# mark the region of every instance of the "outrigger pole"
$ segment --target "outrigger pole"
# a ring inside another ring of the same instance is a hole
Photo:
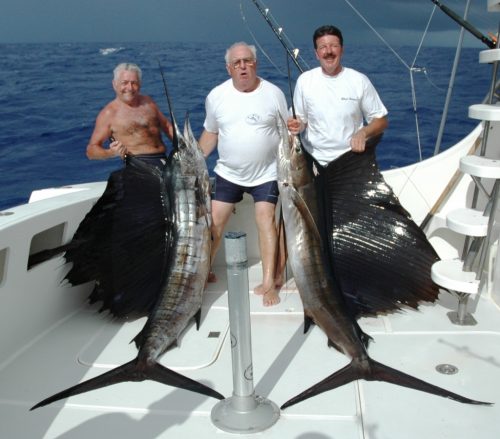
[[[477,38],[487,45],[487,46],[492,49],[497,47],[494,41],[487,37],[483,34],[467,21],[463,19],[459,16],[452,10],[437,0],[430,0],[451,18]]]
[[[278,39],[284,47],[291,58],[301,73],[309,69],[305,62],[300,63],[299,53],[299,49],[293,47],[293,45],[283,31],[283,28],[280,26],[269,12],[269,8],[265,7],[261,1],[255,0],[251,0],[255,5]]]

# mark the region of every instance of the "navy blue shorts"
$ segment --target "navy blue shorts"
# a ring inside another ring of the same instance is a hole
[[[266,201],[275,204],[277,204],[279,192],[277,181],[271,181],[255,186],[241,186],[228,181],[216,174],[215,175],[215,183],[212,196],[212,199],[219,201],[230,203],[236,203],[242,200],[244,192],[252,195],[254,202]]]

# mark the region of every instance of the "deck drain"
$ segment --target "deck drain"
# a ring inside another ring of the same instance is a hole
[[[452,375],[458,373],[458,369],[456,366],[449,364],[440,364],[436,366],[436,370],[440,373],[448,375]]]
[[[0,212],[0,216],[7,216],[15,214],[13,213],[15,212],[6,211],[2,211],[4,212]]]

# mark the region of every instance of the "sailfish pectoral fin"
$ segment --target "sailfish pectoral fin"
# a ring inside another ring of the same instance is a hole
[[[194,316],[195,321],[196,325],[196,329],[199,330],[200,326],[201,318],[201,306],[200,308],[196,313]]]
[[[134,360],[96,377],[83,382],[57,393],[45,399],[33,406],[30,411],[65,398],[119,383],[131,381],[136,382],[151,380],[171,386],[191,391],[219,399],[224,399],[224,396],[207,386],[203,384],[184,376],[157,363],[143,367],[139,366],[137,359]]]
[[[304,328],[303,332],[305,335],[314,324],[314,320],[312,318],[305,314],[304,317]]]
[[[294,205],[301,215],[303,219],[306,223],[309,231],[313,232],[318,242],[322,242],[321,236],[317,225],[315,220],[304,199],[296,189],[292,187],[290,193],[291,198],[294,203]]]

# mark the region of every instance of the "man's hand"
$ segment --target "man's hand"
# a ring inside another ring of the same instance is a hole
[[[350,142],[352,151],[360,153],[360,152],[364,152],[366,143],[366,134],[364,129],[362,128],[353,135]]]
[[[119,156],[123,159],[127,152],[127,148],[123,145],[121,141],[119,141],[115,140],[110,143],[109,148],[113,153],[114,156]]]
[[[297,135],[305,128],[300,120],[296,118],[290,117],[287,121],[287,127],[291,134],[296,135]]]

